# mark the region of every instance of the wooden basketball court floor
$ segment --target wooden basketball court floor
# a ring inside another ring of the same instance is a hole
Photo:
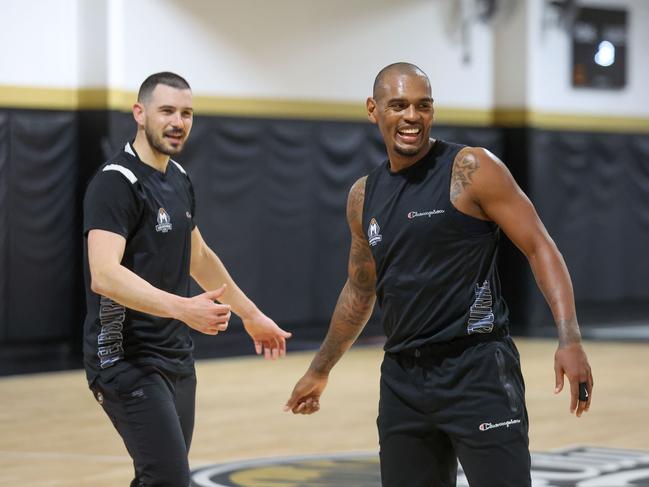
[[[295,416],[281,410],[294,384],[310,362],[313,352],[291,353],[282,361],[266,362],[255,356],[197,362],[198,387],[196,425],[190,461],[193,467],[249,458],[354,451],[374,451],[378,450],[375,423],[377,411],[379,367],[382,354],[379,346],[353,347],[334,370],[321,404],[322,410],[314,416]],[[68,371],[0,378],[0,486],[18,486],[112,487],[128,485],[133,471],[130,460],[121,441],[87,388],[83,371]],[[591,411],[580,418],[569,415],[567,390],[558,396],[554,395],[553,357],[555,341],[540,339],[518,339],[527,389],[531,450],[544,451],[568,446],[583,445],[649,450],[649,343],[585,342],[594,373],[595,386]]]

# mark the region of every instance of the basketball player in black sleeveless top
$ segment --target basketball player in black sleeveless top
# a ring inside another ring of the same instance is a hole
[[[378,422],[382,484],[391,487],[455,487],[458,458],[471,487],[523,487],[531,485],[527,413],[518,351],[508,333],[508,311],[501,292],[496,266],[496,253],[501,229],[527,257],[537,282],[552,311],[558,328],[559,344],[555,356],[556,391],[561,391],[566,375],[571,389],[570,410],[578,416],[589,409],[593,382],[590,366],[581,344],[570,277],[562,257],[531,204],[500,160],[483,148],[468,147],[430,138],[434,110],[429,79],[418,67],[403,62],[384,67],[375,80],[373,96],[367,100],[368,118],[379,127],[390,159],[354,184],[348,198],[347,215],[352,237],[347,280],[334,311],[329,332],[307,372],[296,385],[285,409],[298,414],[316,413],[330,371],[360,333],[378,299],[387,338],[381,372],[381,387]]]

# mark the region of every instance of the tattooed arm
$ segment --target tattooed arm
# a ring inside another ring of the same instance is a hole
[[[564,259],[544,226],[531,202],[518,186],[504,164],[494,155],[482,148],[466,148],[459,152],[455,160],[451,180],[451,200],[458,210],[477,218],[494,221],[527,258],[538,285],[552,311],[558,329],[559,345],[555,357],[556,394],[563,389],[564,373],[569,379],[571,391],[570,411],[580,415],[589,408],[593,382],[591,370],[581,344],[581,338],[577,321],[572,284]],[[578,401],[579,382],[587,382],[588,401]]]
[[[375,286],[376,278],[374,261],[368,244],[362,229],[362,214],[366,177],[358,180],[351,188],[347,206],[347,217],[351,232],[351,246],[348,265],[348,278],[338,299],[331,321],[328,333],[305,375],[299,380],[285,406],[286,411],[291,410],[297,414],[310,414],[319,410],[319,398],[327,383],[329,372],[342,356],[351,346],[362,330],[371,314],[375,300]]]

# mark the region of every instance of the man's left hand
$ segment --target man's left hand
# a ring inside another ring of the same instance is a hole
[[[282,329],[271,319],[259,311],[258,313],[247,319],[242,320],[246,331],[254,341],[255,350],[258,355],[264,354],[264,358],[275,360],[286,355],[286,339],[290,338],[292,334]]]
[[[589,410],[592,398],[592,391],[594,383],[591,369],[585,351],[580,343],[575,343],[558,348],[555,354],[554,364],[556,381],[555,394],[558,394],[563,389],[564,381],[564,375],[566,375],[569,381],[571,398],[570,403],[570,411],[580,417],[582,413]],[[580,383],[585,383],[587,394],[585,400],[580,400],[579,395]]]

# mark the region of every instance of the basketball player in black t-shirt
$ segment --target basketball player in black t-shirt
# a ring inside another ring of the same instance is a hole
[[[227,329],[231,310],[239,315],[259,354],[275,359],[286,354],[286,340],[291,334],[282,330],[256,307],[237,286],[216,254],[206,245],[195,223],[195,202],[191,181],[182,166],[170,158],[180,152],[190,132],[193,116],[191,88],[183,78],[173,73],[163,72],[149,76],[141,86],[133,112],[138,127],[135,139],[99,169],[88,186],[84,202],[85,265],[87,312],[84,328],[84,362],[90,387],[122,438],[134,462],[135,474],[132,486],[187,486],[189,482],[188,454],[193,431],[196,380],[189,327],[211,336]],[[207,292],[189,298],[190,275]]]
[[[378,422],[382,484],[391,487],[455,487],[458,457],[471,487],[529,487],[531,483],[527,414],[518,352],[508,333],[508,311],[501,294],[496,265],[496,251],[501,228],[526,256],[538,283],[554,315],[560,339],[555,356],[556,392],[561,391],[566,375],[571,389],[570,411],[579,416],[590,407],[593,380],[591,370],[580,340],[571,281],[563,259],[532,206],[501,161],[485,149],[464,146],[430,138],[434,109],[428,77],[413,64],[397,63],[384,68],[375,79],[373,96],[367,100],[368,118],[379,127],[390,159],[354,184],[348,198],[347,216],[352,236],[347,281],[338,300],[326,338],[308,370],[295,387],[285,409],[302,415],[316,412],[331,369],[352,344],[367,321],[376,299],[382,310],[382,324],[387,338],[382,366]]]

